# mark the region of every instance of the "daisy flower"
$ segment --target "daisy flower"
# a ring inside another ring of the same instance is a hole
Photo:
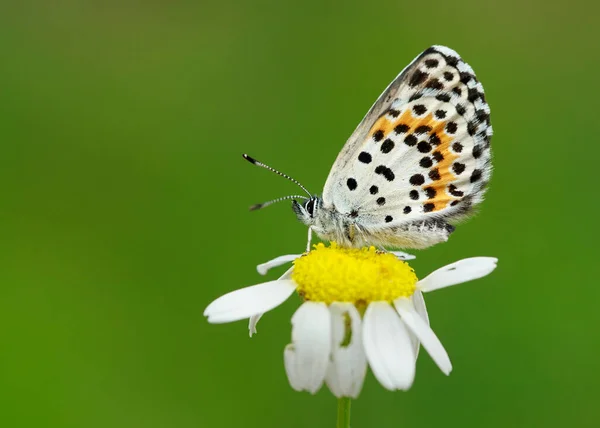
[[[413,383],[419,346],[423,346],[443,373],[447,375],[453,370],[448,354],[430,326],[423,293],[480,278],[492,272],[496,268],[497,258],[477,257],[464,259],[441,268],[419,280],[410,266],[403,260],[411,257],[403,253],[380,252],[373,247],[359,249],[338,247],[334,242],[329,246],[319,243],[309,253],[282,256],[257,267],[259,273],[264,274],[273,267],[293,261],[293,266],[279,279],[234,291],[218,298],[207,307],[204,313],[210,323],[225,323],[248,318],[250,337],[256,332],[256,325],[262,314],[280,305],[296,291],[304,301],[292,317],[291,343],[284,349],[284,365],[290,384],[295,390],[316,393],[325,382],[335,397],[357,398],[361,390],[368,365],[382,386],[390,390],[408,390]]]

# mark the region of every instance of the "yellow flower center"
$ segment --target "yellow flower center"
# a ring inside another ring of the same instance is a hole
[[[297,283],[297,291],[305,300],[329,303],[336,302],[349,302],[361,307],[373,301],[392,301],[399,297],[410,297],[415,291],[417,279],[413,269],[405,262],[400,260],[393,254],[377,251],[374,246],[359,249],[353,248],[341,248],[333,241],[329,247],[321,243],[317,244],[313,250],[294,261],[294,269],[291,277]]]

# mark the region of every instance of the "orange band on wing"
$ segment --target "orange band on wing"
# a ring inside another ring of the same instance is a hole
[[[456,137],[446,132],[447,121],[437,119],[430,113],[421,117],[415,117],[410,109],[405,109],[400,116],[391,121],[386,114],[377,120],[371,129],[370,134],[375,141],[383,141],[394,128],[399,125],[405,125],[407,129],[404,135],[411,135],[420,128],[429,127],[428,132],[419,134],[419,139],[424,139],[425,134],[427,139],[436,143],[432,144],[431,157],[438,152],[436,162],[430,169],[430,177],[440,177],[420,187],[423,190],[429,187],[435,191],[434,196],[428,199],[424,206],[428,206],[427,212],[443,210],[451,202],[457,199],[448,193],[448,186],[456,180],[456,176],[450,169],[453,163],[459,156],[450,151],[450,147]]]

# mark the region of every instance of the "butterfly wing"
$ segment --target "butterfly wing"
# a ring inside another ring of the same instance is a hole
[[[491,173],[490,139],[492,134],[489,107],[486,102],[484,92],[471,67],[463,61],[457,53],[447,47],[433,46],[425,51],[400,73],[379,98],[356,129],[338,156],[327,179],[323,194],[323,204],[343,214],[353,214],[362,230],[377,231],[430,220],[452,221],[468,214],[474,205],[481,201]]]

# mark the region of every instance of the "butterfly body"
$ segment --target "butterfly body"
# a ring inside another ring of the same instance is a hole
[[[320,197],[313,197],[303,205],[294,200],[293,208],[299,220],[308,226],[322,239],[336,242],[340,245],[348,247],[361,247],[371,245],[382,247],[386,246],[397,248],[425,248],[440,242],[446,241],[448,237],[454,230],[453,226],[441,220],[424,220],[393,226],[379,226],[367,225],[362,223],[357,211],[342,213],[334,206],[326,207]],[[313,208],[309,205],[310,201],[314,201]]]

